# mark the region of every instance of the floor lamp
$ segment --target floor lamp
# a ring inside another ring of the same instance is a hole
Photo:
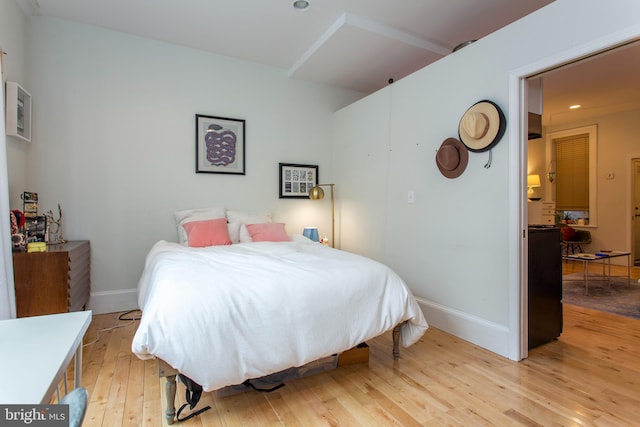
[[[318,184],[309,191],[309,198],[312,200],[319,200],[324,198],[324,191],[321,187],[327,186],[330,187],[331,205],[331,219],[332,223],[331,234],[331,247],[335,249],[335,227],[334,204],[334,184]]]

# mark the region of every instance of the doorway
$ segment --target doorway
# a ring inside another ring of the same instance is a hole
[[[632,193],[631,197],[633,209],[631,221],[632,227],[632,257],[634,261],[634,266],[640,266],[640,158],[633,158],[632,161]]]
[[[592,50],[577,58],[566,58],[565,64],[549,64],[546,70],[520,77],[522,87],[526,90],[528,78],[542,78],[543,96],[543,130],[549,132],[597,123],[597,118],[604,115],[610,115],[634,109],[640,111],[640,104],[632,105],[631,97],[640,99],[640,83],[636,82],[637,78],[630,79],[614,74],[618,70],[628,71],[636,76],[640,73],[640,43],[636,40],[621,40],[613,45],[603,40],[603,45],[592,44]],[[616,171],[612,174],[610,158],[598,158],[599,165],[606,165],[598,172],[611,180],[618,179],[615,183],[622,187],[624,203],[618,203],[616,209],[620,209],[620,218],[616,226],[623,227],[619,234],[623,236],[617,244],[621,249],[634,250],[634,259],[640,259],[640,157],[637,152],[632,153],[631,142],[624,153],[619,153],[615,165]],[[528,354],[526,347],[527,342],[526,295],[528,294],[526,274],[521,274],[520,299],[521,321],[519,345],[522,358]],[[541,166],[540,176],[547,177],[546,184],[555,175],[554,165],[546,160],[537,162]],[[530,160],[525,147],[521,153],[520,177],[532,172],[527,170]],[[526,272],[527,261],[526,240],[522,244],[521,271]],[[521,185],[519,202],[524,210],[525,220],[527,208],[525,187]],[[569,100],[577,94],[587,95],[573,98],[584,104],[582,110],[568,110],[575,100]],[[633,178],[629,176],[629,161],[631,153],[635,155],[632,163]],[[634,208],[633,220],[629,222],[629,211],[624,207],[630,205]],[[548,184],[546,188],[540,189],[542,194],[553,195],[551,188]],[[629,98],[616,101],[613,95],[626,94]],[[605,188],[599,181],[603,192],[610,192],[611,186]],[[524,100],[520,100],[521,111],[526,111]],[[525,125],[526,112],[520,114]],[[599,229],[603,225],[596,224]],[[591,72],[586,69],[596,70]]]

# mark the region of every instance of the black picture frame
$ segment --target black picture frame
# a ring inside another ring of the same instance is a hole
[[[308,198],[310,189],[319,184],[318,171],[318,165],[313,165],[286,163],[279,163],[279,198]]]
[[[196,114],[196,173],[212,173],[245,175],[245,153],[246,137],[245,120],[223,117]]]

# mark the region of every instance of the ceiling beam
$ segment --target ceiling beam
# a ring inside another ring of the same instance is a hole
[[[440,55],[445,56],[451,53],[451,49],[442,45],[417,37],[399,30],[395,28],[366,19],[359,16],[346,13],[346,24],[401,42],[411,46],[417,47]]]
[[[288,71],[288,76],[290,77],[325,44],[346,22],[346,13],[344,13],[314,42],[311,46],[294,64]]]
[[[409,34],[392,27],[369,20],[353,14],[343,13],[311,46],[294,64],[288,71],[288,76],[291,77],[341,28],[348,25],[352,27],[361,29],[399,42],[444,56],[451,54],[451,49],[442,45]]]

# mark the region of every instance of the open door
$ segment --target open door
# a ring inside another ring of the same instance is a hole
[[[632,254],[635,266],[640,266],[640,158],[636,158],[632,160],[632,168],[633,174],[632,183],[632,210],[633,208],[632,217]]]

